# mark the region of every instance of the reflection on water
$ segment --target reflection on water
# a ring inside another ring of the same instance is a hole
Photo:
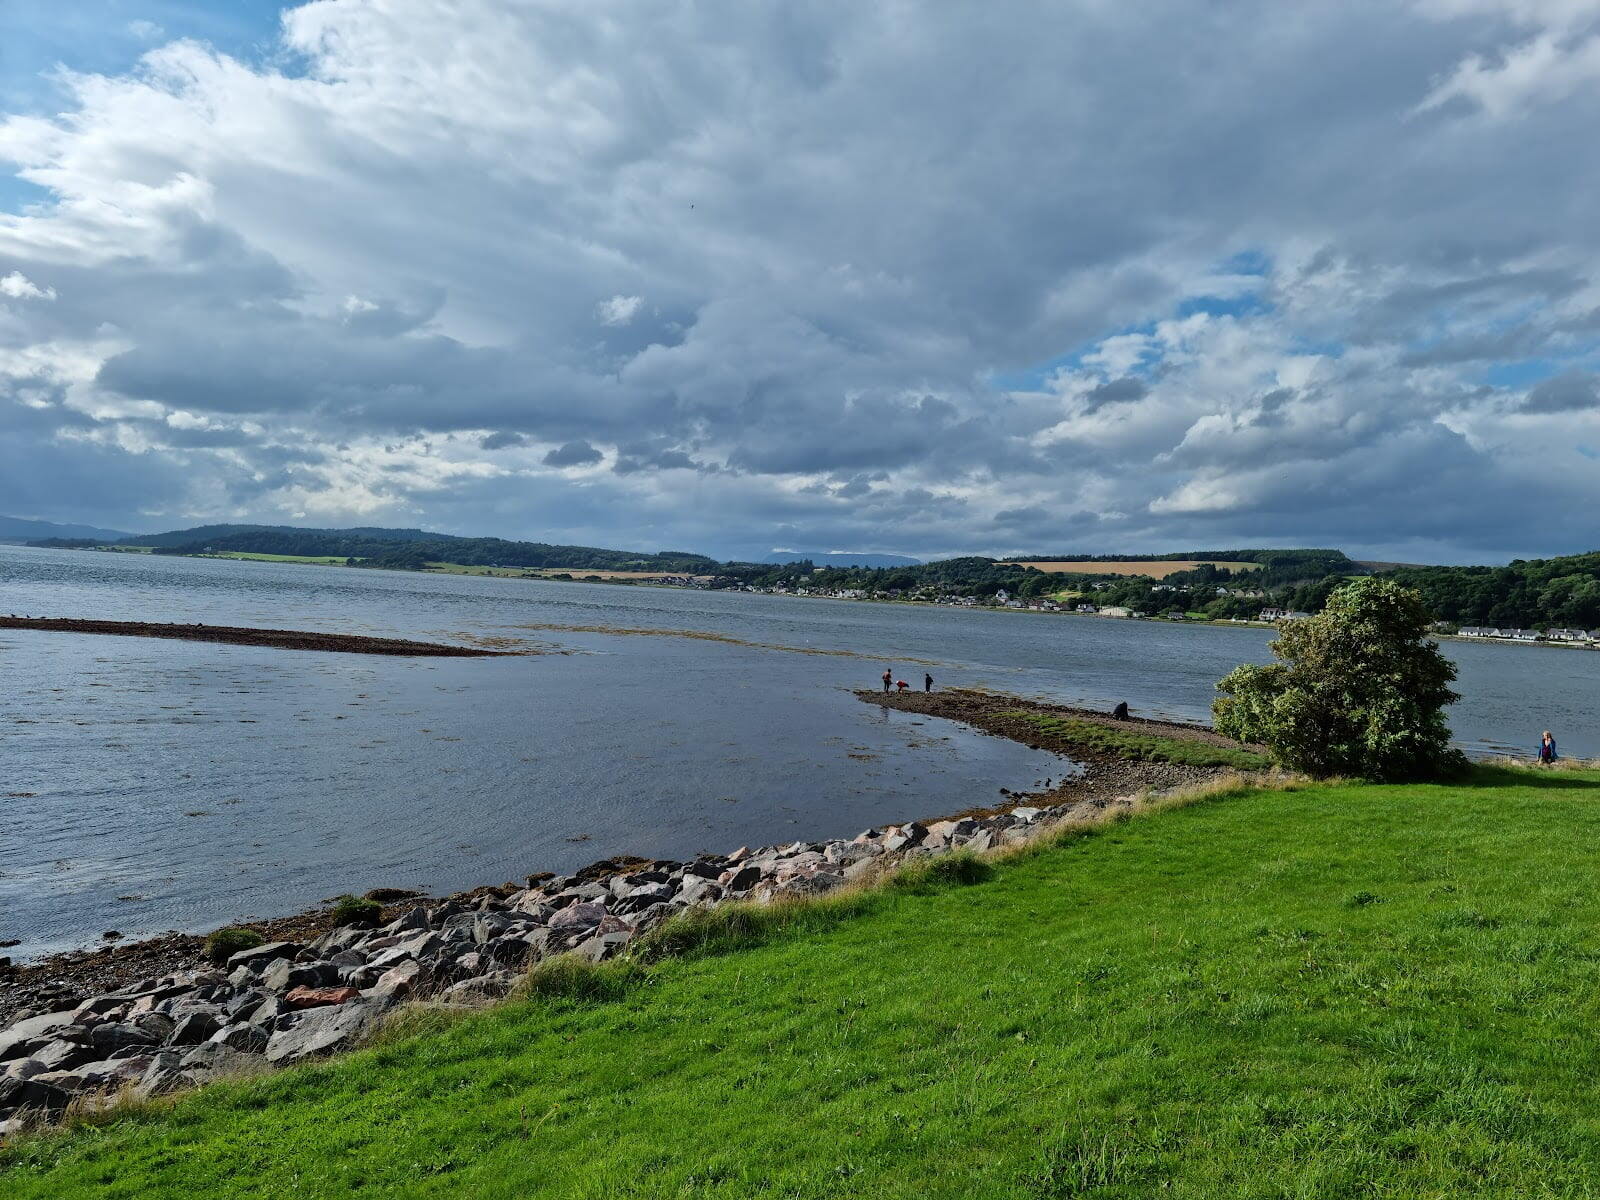
[[[874,822],[959,809],[1062,772],[1059,760],[943,722],[859,704],[847,689],[874,683],[888,661],[914,681],[927,669],[942,686],[980,686],[1108,708],[1121,699],[1148,713],[1203,719],[1215,680],[1240,661],[1265,661],[1267,631],[666,590],[0,547],[0,612],[238,624],[452,640],[517,639],[557,653],[502,660],[417,660],[21,631],[0,634],[0,762],[0,938],[25,938],[17,954],[93,940],[105,928],[132,935],[294,910],[335,893],[385,884],[446,889],[570,868],[619,852],[666,856],[851,832]],[[1529,750],[1541,728],[1555,729],[1566,753],[1600,754],[1592,713],[1600,654],[1452,643],[1465,697],[1452,720],[1468,748]],[[679,636],[617,636],[611,629],[676,632]]]

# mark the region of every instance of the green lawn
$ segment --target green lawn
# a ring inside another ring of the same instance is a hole
[[[332,1064],[220,1089],[107,1126],[23,1143],[0,1178],[6,1200],[83,1197],[763,1197],[1042,1198],[1065,1197],[1571,1197],[1600,1195],[1600,773],[1484,771],[1464,786],[1334,787],[1237,795],[1128,821],[1009,863],[971,886],[885,891],[743,950],[662,962],[636,972],[609,1001],[525,1001]]]
[[[998,719],[1017,722],[1045,736],[1051,747],[1069,756],[1076,749],[1092,749],[1133,759],[1162,761],[1197,766],[1230,767],[1241,770],[1261,770],[1271,766],[1270,760],[1261,754],[1235,746],[1218,745],[1204,740],[1170,737],[1107,725],[1099,722],[1051,715],[1027,710],[1010,710],[995,714]]]

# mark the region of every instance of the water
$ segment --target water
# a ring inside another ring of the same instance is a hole
[[[615,586],[0,547],[0,612],[315,629],[443,640],[510,638],[546,652],[508,659],[415,660],[111,637],[0,630],[0,938],[21,938],[20,956],[91,942],[113,927],[130,936],[295,911],[333,894],[387,884],[443,891],[578,866],[619,852],[672,858],[753,843],[849,834],[872,823],[956,810],[1063,773],[1061,760],[956,725],[860,704],[849,689],[875,685],[886,661],[914,684],[929,670],[941,686],[978,686],[1106,708],[1123,699],[1144,713],[1203,720],[1217,679],[1240,661],[1266,661],[1269,631]],[[1464,698],[1451,715],[1458,738],[1472,750],[1527,749],[1550,727],[1568,754],[1600,754],[1593,716],[1600,655],[1582,651],[1452,643]],[[718,639],[577,632],[553,625],[692,632]]]

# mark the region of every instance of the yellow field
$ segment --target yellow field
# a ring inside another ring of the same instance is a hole
[[[1259,569],[1259,563],[1217,560],[1126,561],[1039,561],[1002,563],[1007,566],[1030,566],[1049,573],[1093,574],[1105,575],[1144,576],[1160,579],[1175,573],[1192,570],[1206,564],[1239,572]]]

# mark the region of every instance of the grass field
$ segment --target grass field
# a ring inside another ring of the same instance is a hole
[[[1234,795],[1135,819],[1000,864],[986,882],[889,890],[811,910],[748,947],[608,972],[597,998],[520,1001],[329,1064],[212,1090],[102,1126],[26,1141],[0,1160],[0,1192],[10,1200],[135,1197],[776,1198],[1318,1198],[1594,1197],[1600,1190],[1600,897],[1592,868],[1600,849],[1600,773],[1481,770],[1463,786],[1336,786]]]
[[[1126,560],[1122,561],[1022,561],[998,564],[1005,566],[1031,566],[1048,573],[1141,576],[1162,579],[1179,572],[1188,571],[1207,564],[1236,572],[1258,570],[1261,564],[1223,560]]]

